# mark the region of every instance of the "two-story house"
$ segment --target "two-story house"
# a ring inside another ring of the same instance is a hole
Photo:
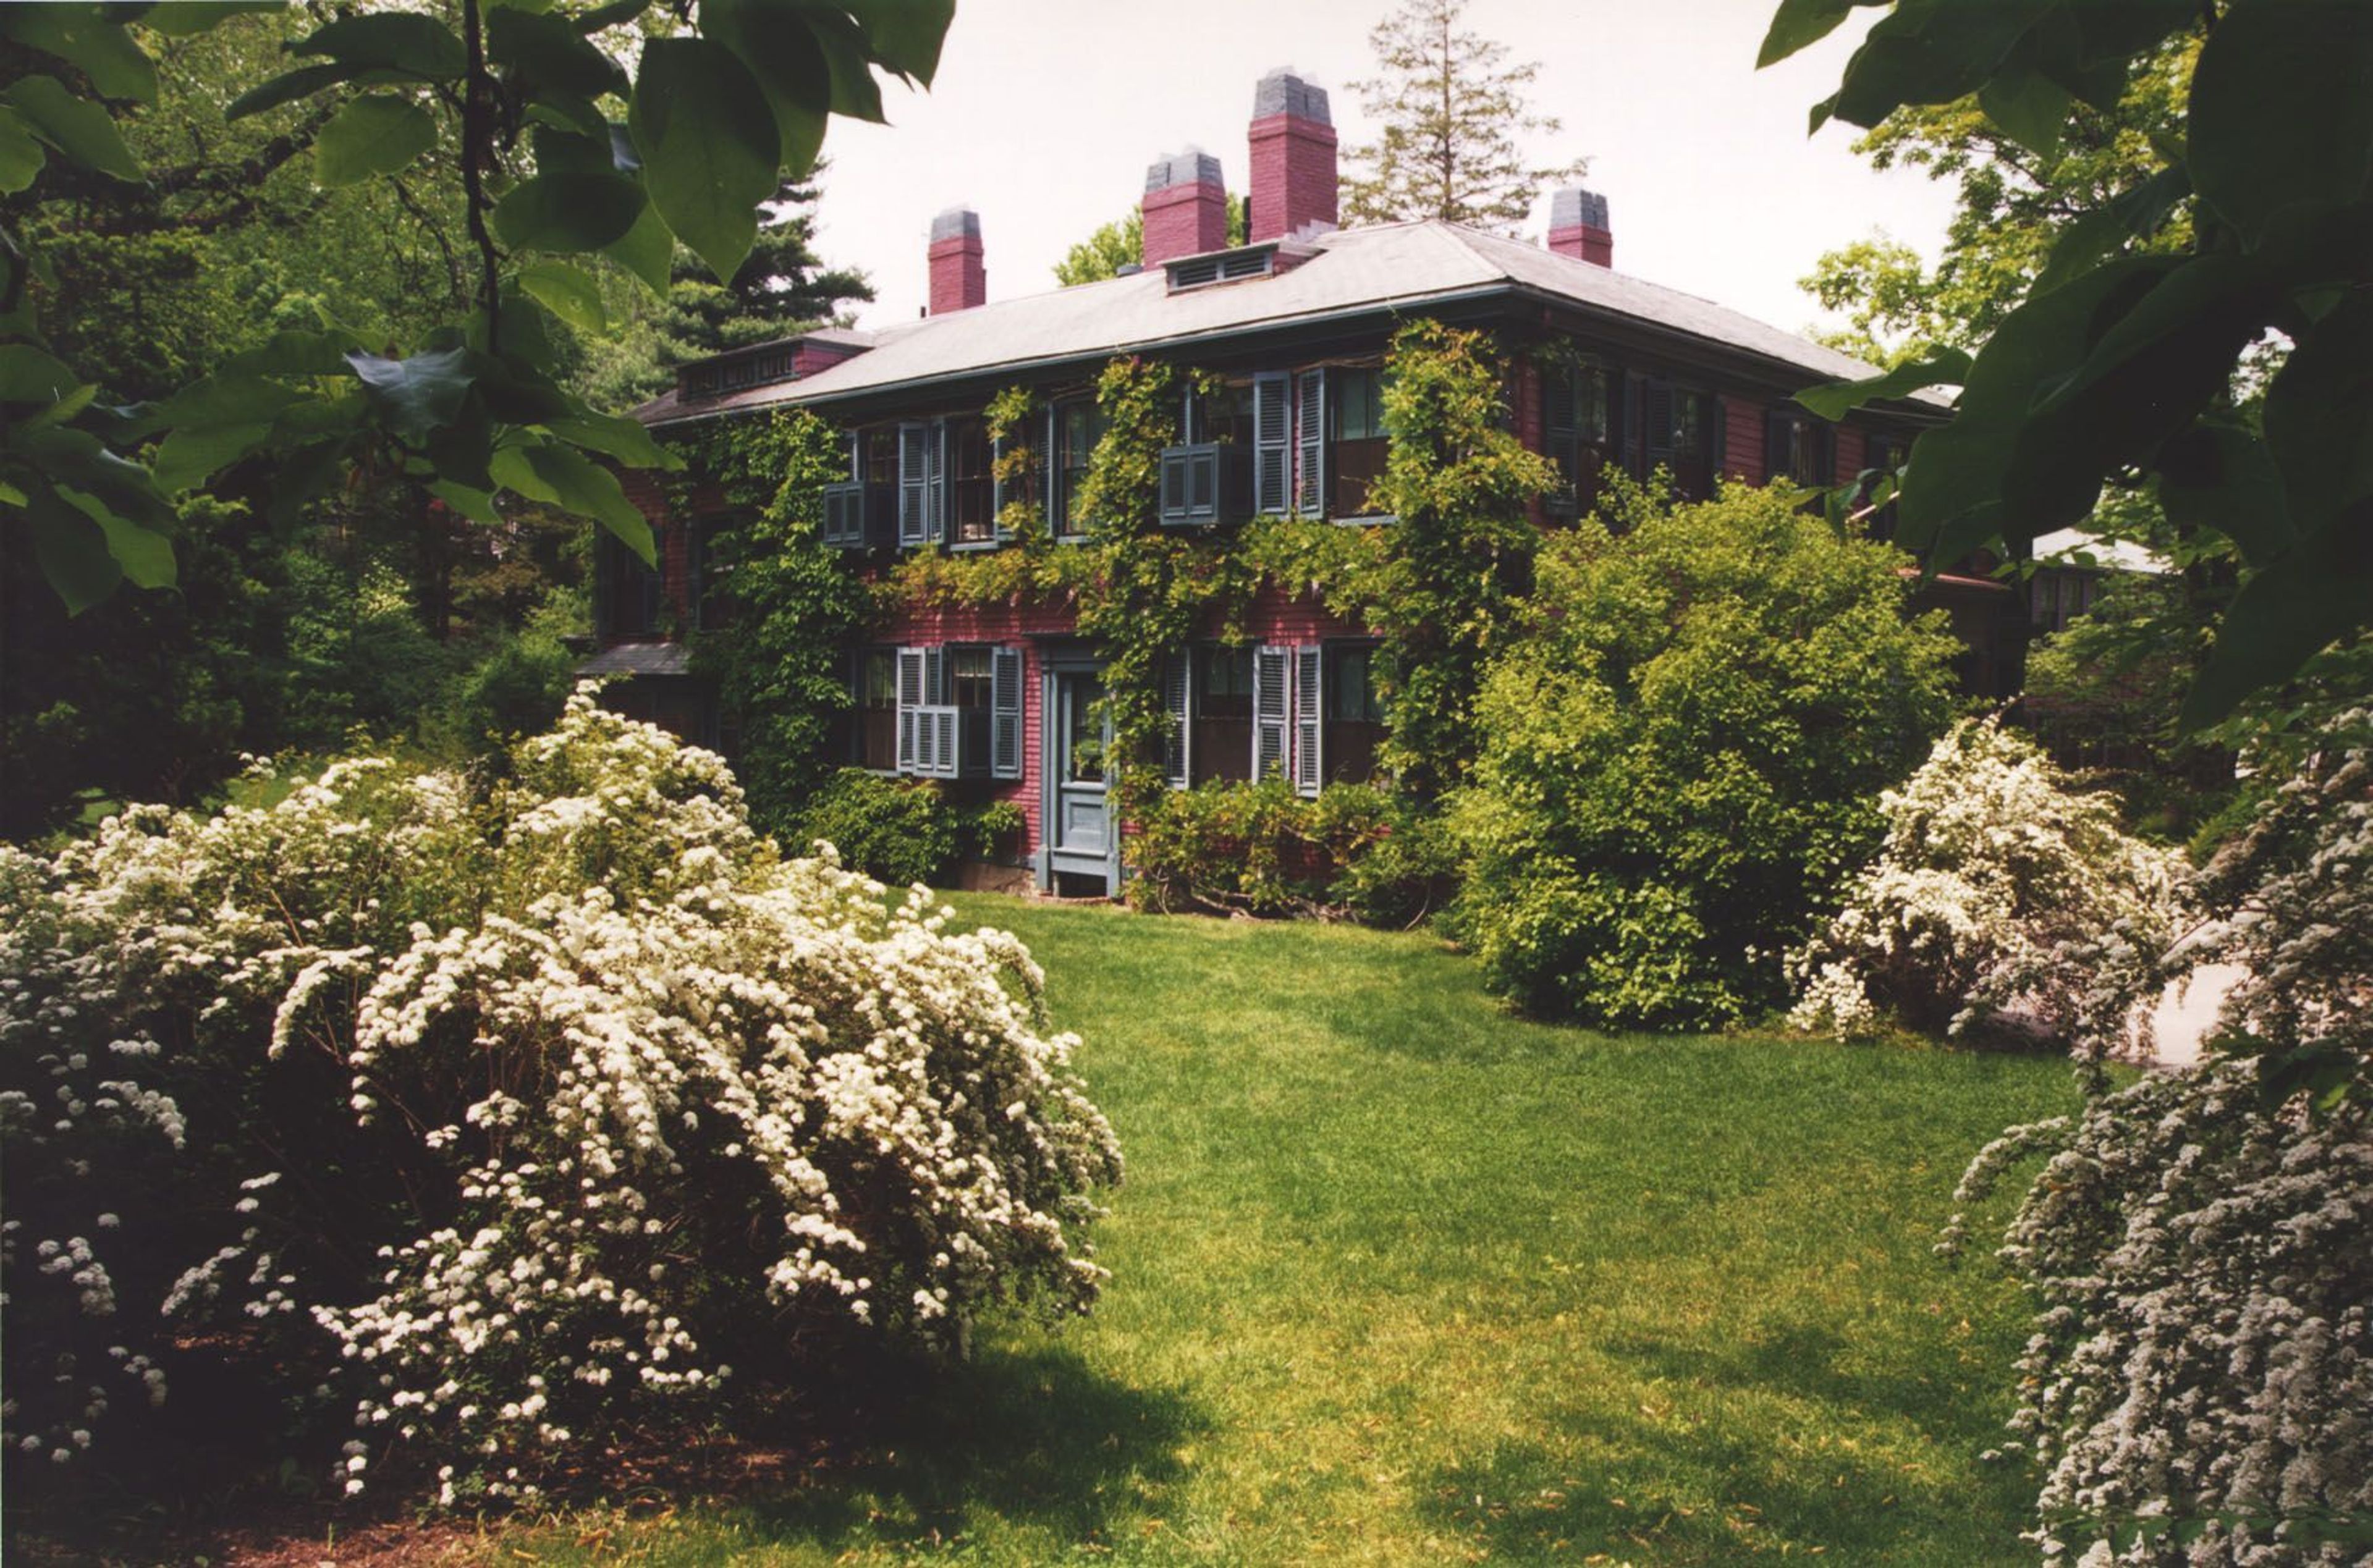
[[[686,365],[675,389],[638,412],[657,430],[796,403],[825,415],[848,434],[848,471],[824,496],[822,536],[858,572],[880,572],[904,551],[998,551],[1005,502],[984,405],[1015,385],[1034,392],[1036,499],[1058,540],[1086,532],[1071,501],[1100,431],[1093,382],[1116,355],[1155,357],[1204,373],[1161,467],[1163,525],[1210,531],[1278,512],[1385,528],[1367,496],[1388,451],[1380,383],[1387,341],[1413,315],[1489,331],[1511,349],[1507,403],[1520,438],[1552,459],[1562,483],[1534,508],[1545,528],[1588,509],[1603,474],[1666,470],[1684,495],[1706,496],[1721,475],[1829,486],[1899,462],[1911,436],[1942,414],[1925,401],[1878,405],[1833,426],[1790,401],[1794,391],[1870,368],[1816,343],[1615,269],[1607,202],[1579,188],[1556,193],[1546,248],[1436,221],[1338,228],[1336,138],[1324,89],[1280,72],[1258,83],[1251,125],[1247,243],[1231,247],[1219,160],[1198,152],[1156,161],[1146,177],[1142,268],[1106,281],[989,303],[979,215],[960,208],[931,225],[929,310],[917,321],[871,332],[822,331]],[[1040,887],[1116,890],[1120,831],[1107,808],[1097,738],[1100,661],[1059,603],[899,611],[848,654],[850,715],[836,744],[848,764],[941,780],[1019,803],[1028,821],[1020,858]],[[1172,661],[1170,773],[1177,786],[1280,772],[1304,792],[1370,775],[1383,726],[1369,670],[1374,638],[1303,596],[1271,588],[1253,607],[1246,643],[1201,637]],[[666,604],[680,626],[701,621],[707,517],[670,517],[652,490],[639,495],[664,541],[657,575],[606,543],[594,668],[635,676],[613,700],[697,736],[706,721],[682,651],[659,634]],[[1950,610],[1970,650],[1965,675],[1975,690],[2001,690],[2019,646],[2016,597],[1987,578],[1947,575],[1924,591]]]

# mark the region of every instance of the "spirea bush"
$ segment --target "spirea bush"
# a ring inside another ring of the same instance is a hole
[[[1790,955],[1789,971],[1801,997],[1789,1020],[1800,1028],[1848,1037],[1870,1033],[1887,1014],[1915,1029],[2060,1041],[2077,1028],[2091,984],[2087,967],[2067,961],[2067,947],[2113,938],[2142,953],[2162,952],[2176,936],[2180,858],[2123,834],[2114,796],[2077,794],[2035,744],[1989,718],[1963,722],[1943,738],[1910,780],[1879,796],[1887,835],[1876,859],[1855,877],[1842,908],[1819,935]]]
[[[1115,1138],[1068,1065],[1075,1040],[1047,1031],[1038,968],[1010,935],[950,931],[918,891],[898,901],[830,857],[783,862],[751,829],[723,762],[601,709],[580,691],[554,732],[521,744],[499,785],[364,759],[336,763],[268,809],[128,812],[50,859],[0,851],[0,1159],[5,1159],[6,1436],[14,1462],[73,1462],[123,1406],[166,1400],[179,1358],[228,1344],[272,1396],[351,1426],[340,1473],[350,1490],[387,1457],[436,1468],[439,1495],[521,1493],[623,1425],[741,1410],[795,1388],[820,1355],[858,1338],[960,1347],[977,1315],[1001,1300],[1084,1311],[1104,1278],[1081,1240],[1093,1190],[1121,1175]]]
[[[2026,1157],[2047,1156],[2008,1229],[2000,1255],[2023,1277],[2039,1310],[2021,1362],[2016,1427],[2043,1467],[2036,1539],[2050,1565],[2250,1564],[2254,1568],[2373,1562],[2373,713],[2353,714],[2240,842],[2213,862],[2194,889],[2212,917],[2164,958],[2097,965],[2099,987],[2133,1003],[2197,959],[2243,965],[2200,1066],[2098,1091],[2080,1116],[2010,1131],[1974,1161],[1958,1195],[1974,1201]]]
[[[1781,954],[1807,938],[1818,912],[1880,840],[1876,794],[1911,772],[1947,718],[1954,644],[1936,615],[1906,619],[1904,559],[1887,546],[1840,537],[1781,493],[1729,486],[1712,503],[1669,507],[1636,487],[1618,486],[1608,524],[1594,517],[1547,543],[1519,630],[1490,668],[1478,707],[1485,740],[1471,785],[1455,796],[1451,818],[1467,859],[1467,881],[1452,918],[1492,984],[1528,1011],[1609,1027],[1713,1028],[1785,1002]]]

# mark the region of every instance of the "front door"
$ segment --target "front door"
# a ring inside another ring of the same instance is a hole
[[[1045,697],[1045,757],[1046,763],[1046,884],[1058,887],[1058,878],[1093,879],[1109,897],[1118,891],[1116,840],[1108,807],[1105,760],[1111,738],[1110,725],[1100,711],[1105,691],[1100,670],[1091,666],[1070,667],[1057,663],[1047,672]]]

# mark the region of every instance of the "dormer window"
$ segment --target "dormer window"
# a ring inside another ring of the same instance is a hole
[[[1164,263],[1169,292],[1175,293],[1219,284],[1270,276],[1276,272],[1277,245],[1273,242],[1174,260]]]

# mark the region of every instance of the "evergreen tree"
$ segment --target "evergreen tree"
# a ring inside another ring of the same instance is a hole
[[[1370,32],[1379,74],[1347,85],[1362,96],[1365,111],[1384,127],[1378,140],[1350,151],[1354,173],[1342,189],[1345,222],[1354,224],[1435,218],[1508,234],[1523,223],[1541,189],[1583,174],[1584,159],[1542,168],[1528,166],[1520,138],[1557,134],[1561,121],[1533,112],[1527,89],[1540,69],[1537,62],[1507,64],[1507,46],[1460,28],[1467,0],[1407,0]]]

